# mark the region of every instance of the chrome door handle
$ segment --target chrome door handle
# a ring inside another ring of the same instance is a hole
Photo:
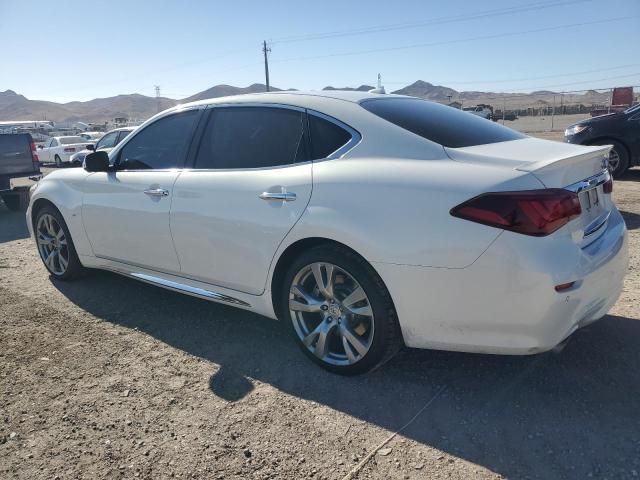
[[[279,201],[285,201],[287,202],[296,200],[296,194],[292,192],[263,192],[259,197],[264,200],[270,201],[274,200]]]
[[[169,191],[164,189],[158,188],[154,189],[149,189],[144,191],[144,194],[151,196],[158,197],[168,196],[169,195]]]

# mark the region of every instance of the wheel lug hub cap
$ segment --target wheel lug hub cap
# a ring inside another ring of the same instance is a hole
[[[339,305],[335,303],[331,303],[328,308],[328,312],[331,316],[338,317],[341,315],[341,310],[340,305]]]

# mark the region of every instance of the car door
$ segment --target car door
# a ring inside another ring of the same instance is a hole
[[[312,163],[308,160],[305,129],[305,114],[303,109],[274,105],[234,106],[218,106],[209,110],[197,151],[194,155],[192,169],[184,171],[176,181],[171,214],[171,228],[183,275],[198,280],[252,294],[260,294],[264,289],[268,269],[279,244],[303,213],[310,199],[312,186]]]
[[[57,146],[57,138],[50,138],[45,144],[45,146],[39,151],[39,155],[40,161],[44,163],[53,161],[53,157],[51,154],[52,149]]]
[[[114,171],[93,173],[85,179],[82,212],[84,226],[94,253],[98,257],[167,272],[179,272],[180,268],[170,232],[169,215],[175,181],[184,163],[194,129],[203,109],[189,109],[163,116],[140,130],[113,152]]]

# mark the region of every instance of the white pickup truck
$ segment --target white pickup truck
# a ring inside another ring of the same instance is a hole
[[[61,167],[63,163],[71,163],[71,156],[87,147],[91,142],[79,136],[61,136],[48,139],[44,146],[38,147],[38,156],[41,163],[46,163],[55,162],[56,166]]]

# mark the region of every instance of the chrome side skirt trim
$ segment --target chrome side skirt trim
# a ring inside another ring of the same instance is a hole
[[[167,288],[207,299],[233,304],[245,307],[252,307],[249,303],[243,301],[220,293],[180,283],[154,276],[143,273],[136,272],[128,274],[133,278],[161,286]]]

